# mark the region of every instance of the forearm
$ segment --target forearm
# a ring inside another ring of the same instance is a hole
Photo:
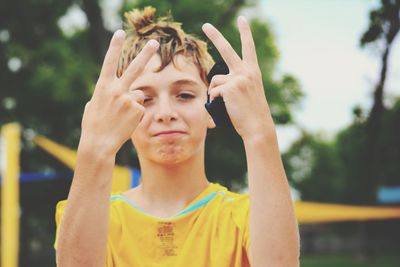
[[[244,140],[248,167],[248,178],[250,198],[250,255],[253,266],[284,267],[298,266],[299,252],[299,239],[298,228],[294,213],[289,187],[281,159],[277,142],[275,131],[269,133],[263,134],[251,139]]]
[[[106,54],[98,81],[91,99],[86,105],[82,119],[82,132],[81,141],[78,149],[77,164],[66,207],[61,222],[57,247],[57,262],[59,266],[101,266],[105,266],[107,238],[109,219],[109,200],[112,182],[111,180],[116,153],[126,141],[130,139],[136,128],[143,118],[145,110],[144,104],[145,96],[141,90],[130,91],[130,86],[141,74],[147,64],[159,48],[158,41],[150,40],[135,57],[120,77],[116,76],[118,64],[125,40],[125,33],[119,29],[113,36]]]
[[[61,222],[57,247],[57,265],[61,267],[78,266],[105,266],[107,237],[109,218],[109,201],[111,189],[111,178],[115,160],[115,156],[106,156],[98,150],[85,148],[81,144],[77,156],[77,164],[68,198],[67,205]]]

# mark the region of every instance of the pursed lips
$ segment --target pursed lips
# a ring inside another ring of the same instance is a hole
[[[169,131],[164,131],[158,132],[152,136],[161,137],[171,137],[180,135],[185,134],[186,134],[186,132],[178,130],[167,130]]]

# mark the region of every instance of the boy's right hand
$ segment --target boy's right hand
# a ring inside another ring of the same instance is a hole
[[[143,116],[145,108],[143,107],[144,95],[142,91],[138,90],[130,92],[129,88],[132,83],[142,72],[147,63],[157,50],[159,46],[158,42],[154,40],[150,40],[130,64],[121,77],[117,77],[116,73],[119,59],[125,38],[125,32],[119,29],[113,36],[104,60],[100,75],[98,80],[91,100],[86,104],[82,121],[82,130],[80,144],[100,152],[111,153],[111,155],[115,155],[123,144],[130,138]]]

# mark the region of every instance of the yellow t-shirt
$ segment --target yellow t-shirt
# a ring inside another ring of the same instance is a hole
[[[234,193],[229,191],[224,187],[218,184],[210,183],[208,187],[199,195],[180,213],[170,218],[158,218],[147,214],[136,207],[127,199],[119,195],[112,195],[110,205],[110,223],[107,247],[107,267],[225,267],[245,267],[250,266],[248,261],[249,241],[249,196]],[[56,212],[57,234],[66,201],[60,201],[57,206]],[[57,242],[56,236],[55,248]]]

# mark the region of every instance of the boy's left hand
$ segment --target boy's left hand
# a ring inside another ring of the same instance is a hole
[[[242,46],[242,59],[239,57],[230,44],[224,37],[215,27],[208,23],[204,24],[202,28],[204,32],[215,46],[230,69],[228,75],[216,75],[213,77],[209,87],[210,101],[219,96],[223,97],[227,111],[236,130],[244,141],[274,132],[274,126],[266,98],[263,86],[262,77],[258,63],[255,46],[250,27],[244,17],[240,16],[237,20]]]

